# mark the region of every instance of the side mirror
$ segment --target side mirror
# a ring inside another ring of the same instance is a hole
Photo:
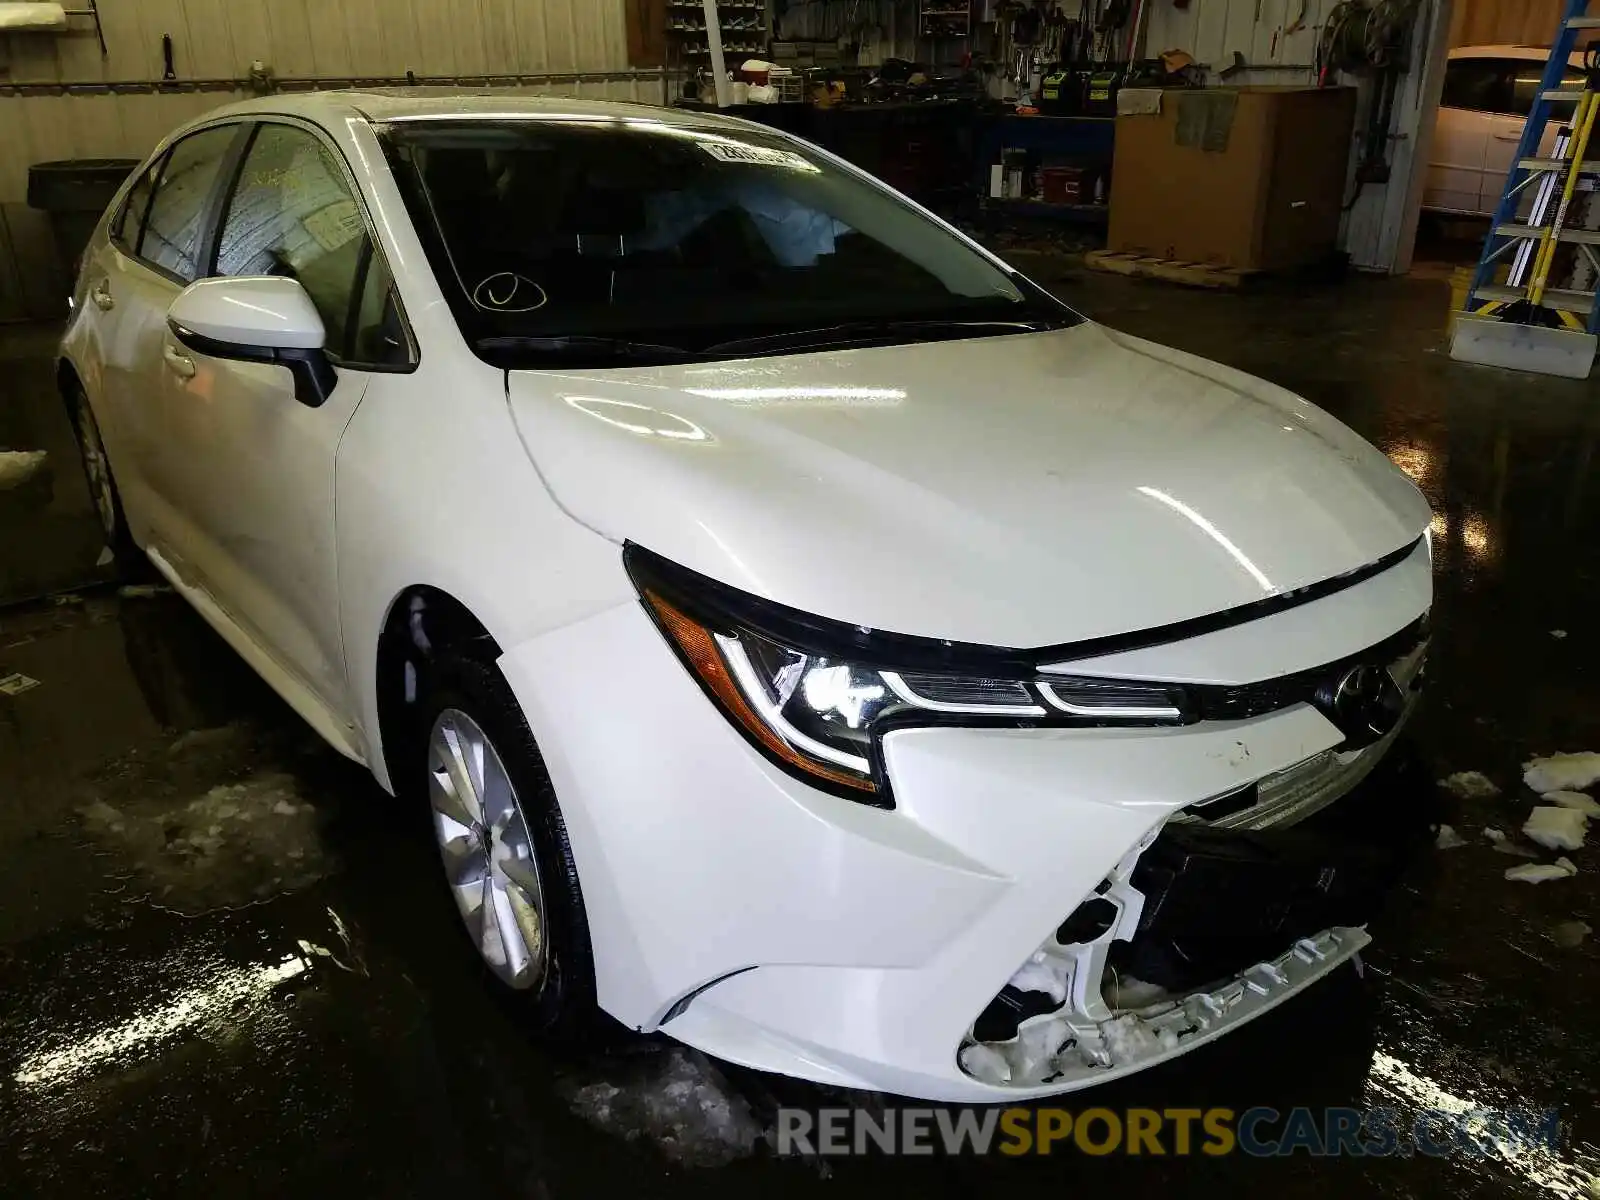
[[[273,363],[287,367],[294,378],[296,399],[312,408],[324,404],[337,382],[337,375],[324,350],[325,332],[323,321],[299,281],[270,275],[200,279],[187,287],[168,309],[168,325],[177,341],[197,353],[220,359]]]

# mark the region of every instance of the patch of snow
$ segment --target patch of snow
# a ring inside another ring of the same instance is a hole
[[[1584,792],[1567,790],[1558,790],[1544,794],[1541,798],[1548,803],[1575,810],[1589,817],[1600,817],[1600,804]]]
[[[1551,805],[1535,807],[1522,828],[1523,834],[1536,843],[1548,849],[1569,851],[1578,849],[1584,844],[1588,820],[1585,814],[1574,809]]]
[[[1562,856],[1553,864],[1544,864],[1532,863],[1510,868],[1505,871],[1504,876],[1508,881],[1530,882],[1534,884],[1568,878],[1577,874],[1577,867],[1568,859]]]
[[[40,471],[48,458],[48,453],[42,450],[20,451],[0,450],[0,490],[7,490],[20,486]]]
[[[1030,991],[1046,993],[1058,1004],[1065,1003],[1070,975],[1070,964],[1043,951],[1038,951],[1009,979],[1009,985],[1025,992]]]
[[[718,1166],[752,1154],[765,1133],[746,1101],[703,1055],[676,1046],[644,1065],[621,1073],[618,1080],[593,1082],[569,1089],[566,1097],[574,1112],[606,1132],[630,1141],[647,1140],[673,1161],[695,1166]]]
[[[1550,631],[1550,636],[1555,639],[1560,640],[1568,637],[1567,632],[1563,629],[1554,629]]]
[[[1524,764],[1524,781],[1531,790],[1540,794],[1561,790],[1581,790],[1600,780],[1600,753],[1590,752],[1556,754],[1542,758],[1533,758]]]
[[[215,786],[197,796],[176,799],[143,791],[112,804],[101,796],[79,810],[85,832],[123,855],[169,906],[188,912],[241,904],[305,887],[326,874],[331,865],[323,846],[316,808],[299,800],[296,780],[288,774],[259,772],[236,783]]]
[[[1504,832],[1498,828],[1488,827],[1483,827],[1483,833],[1486,838],[1493,843],[1502,844],[1506,841],[1506,836]]]
[[[1489,798],[1500,794],[1500,788],[1482,772],[1474,771],[1457,772],[1438,781],[1438,785],[1445,790],[1463,799],[1474,799]]]
[[[1467,840],[1455,831],[1453,827],[1447,824],[1441,824],[1436,839],[1436,848],[1443,850],[1453,849],[1467,844]]]
[[[1552,931],[1551,936],[1556,945],[1564,949],[1576,948],[1594,930],[1583,920],[1572,920],[1558,924]]]
[[[110,546],[104,546],[94,566],[99,567],[104,567],[113,564],[115,560],[114,554]]]

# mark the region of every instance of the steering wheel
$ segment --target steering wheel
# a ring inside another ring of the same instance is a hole
[[[501,271],[487,276],[472,289],[471,298],[474,305],[485,311],[514,314],[531,312],[543,307],[548,301],[548,295],[540,285],[524,276],[510,271]]]

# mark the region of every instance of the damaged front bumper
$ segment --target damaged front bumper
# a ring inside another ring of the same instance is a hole
[[[1416,705],[1426,645],[1421,642],[1390,668],[1406,699],[1397,728],[1371,746],[1330,749],[1227,795],[1227,803],[1204,802],[1180,811],[1124,859],[1017,971],[975,1021],[959,1053],[962,1070],[993,1087],[1081,1086],[1182,1053],[1265,1011],[1349,959],[1371,940],[1364,931],[1394,884],[1429,815],[1414,806],[1405,819],[1374,822],[1355,810],[1377,794],[1403,788],[1400,771],[1389,770],[1360,795],[1353,794],[1384,761]],[[1322,812],[1340,799],[1348,802],[1344,814]]]
[[[1376,914],[1405,860],[1409,840],[1390,831],[1375,845],[1334,830],[1299,828],[1242,833],[1173,822],[1127,858],[1022,966],[976,1021],[958,1058],[971,1077],[997,1087],[1081,1086],[1139,1068],[1195,1047],[1274,1006],[1352,957],[1370,940],[1362,927]]]
[[[1170,851],[1203,836],[1271,834],[1321,808],[1332,818],[1390,745],[1346,749],[1346,735],[1312,702],[1175,727],[1018,728],[943,726],[898,729],[884,735],[881,749],[897,807],[879,811],[809,787],[758,755],[699,691],[638,605],[625,605],[512,648],[499,662],[544,750],[582,878],[601,1007],[628,1027],[660,1031],[721,1059],[818,1082],[953,1102],[1006,1102],[1067,1092],[1191,1049],[1284,1000],[1358,951],[1365,910],[1294,905],[1251,944],[1240,907],[1230,915],[1185,890],[1208,871],[1194,852],[1175,864]],[[1365,584],[1255,623],[1159,648],[1172,673],[1213,680],[1251,679],[1343,660],[1416,621],[1427,603],[1429,572],[1423,558]],[[640,712],[664,715],[632,724],[619,754],[615,728],[584,706],[596,677],[628,677]],[[1029,963],[1060,974],[1006,1029],[976,1026]],[[1198,915],[1234,945],[1222,960],[1178,917]],[[982,1070],[975,1046],[1001,1054],[1007,1072]],[[1010,1061],[1024,1035],[1034,1039],[1036,1062]],[[1052,1044],[1051,1021],[1066,1022],[1074,1044]],[[1161,669],[1142,659],[1126,666],[1147,678]]]

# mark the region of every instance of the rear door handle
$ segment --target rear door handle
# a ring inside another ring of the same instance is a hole
[[[110,311],[115,305],[115,301],[109,290],[107,281],[103,280],[93,285],[90,291],[90,297],[93,303],[102,311]]]
[[[196,373],[196,367],[193,360],[180,352],[172,345],[166,343],[163,347],[163,358],[167,365],[175,374],[184,379],[192,378]]]

